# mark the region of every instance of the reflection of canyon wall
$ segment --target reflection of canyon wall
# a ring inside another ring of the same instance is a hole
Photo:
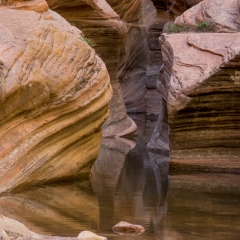
[[[210,174],[206,175],[193,175],[171,176],[170,179],[170,186],[168,200],[168,209],[166,225],[166,236],[176,235],[173,239],[192,239],[196,240],[207,239],[237,239],[239,235],[240,218],[239,217],[240,213],[239,196],[240,192],[239,179],[239,175],[231,176],[226,175],[222,176]]]
[[[0,192],[15,188],[21,185],[26,185],[85,175],[89,174],[89,169],[96,158],[99,150],[102,132],[102,125],[108,115],[109,103],[112,93],[108,75],[105,65],[92,49],[84,42],[82,33],[77,28],[73,27],[55,12],[49,11],[46,2],[42,1],[20,1],[9,4],[0,5],[0,56],[1,100],[0,113],[1,117],[0,126],[0,179]]]
[[[31,230],[40,234],[69,236],[75,237],[82,231],[88,229],[98,229],[99,225],[99,209],[97,197],[93,192],[88,182],[81,182],[81,184],[73,183],[66,185],[54,185],[36,188],[17,194],[8,195],[0,197],[0,210],[1,214],[7,217],[15,219],[21,222]]]
[[[131,115],[136,123],[138,123],[138,128],[139,132],[137,141],[138,145],[131,150],[127,145],[120,144],[117,139],[104,141],[99,157],[95,163],[92,172],[92,182],[93,188],[98,197],[100,208],[105,210],[100,213],[100,227],[102,231],[107,232],[113,225],[122,220],[141,225],[149,232],[144,235],[144,239],[153,239],[152,231],[156,235],[156,239],[164,235],[163,231],[166,215],[166,198],[168,182],[168,158],[153,154],[149,154],[145,151],[144,136],[141,134],[144,129],[144,122],[141,117]],[[131,239],[133,236],[125,236],[124,239]]]
[[[118,221],[125,220],[134,223],[143,225],[147,231],[143,234],[145,239],[153,239],[154,234],[157,240],[164,235],[164,229],[166,218],[167,203],[166,202],[168,186],[168,159],[159,155],[149,154],[145,151],[143,135],[139,135],[137,141],[139,145],[135,147],[135,142],[127,139],[103,139],[102,146],[99,157],[96,161],[92,169],[91,187],[89,181],[75,182],[70,184],[52,185],[44,186],[17,193],[5,195],[0,197],[0,212],[7,217],[15,219],[23,223],[31,230],[40,234],[58,235],[65,236],[76,236],[80,231],[88,229],[96,232],[107,237],[114,237],[111,229]],[[124,239],[131,239],[132,236],[124,236]],[[136,115],[136,122],[141,122]],[[145,129],[143,124],[140,128]]]
[[[126,2],[122,1],[109,1],[109,4],[104,0],[96,1],[98,0],[90,1],[84,0],[64,1],[48,0],[49,7],[56,11],[66,19],[73,25],[82,30],[85,36],[91,40],[96,51],[105,62],[111,79],[111,83],[113,90],[113,94],[110,111],[110,116],[104,126],[104,135],[123,135],[136,130],[135,124],[132,121],[127,115],[121,92],[117,73],[120,51],[127,34],[127,26],[120,18],[120,16],[126,19],[132,15],[137,18],[138,16],[134,14],[135,10],[138,6],[134,0]],[[122,14],[114,12],[114,8],[117,11],[122,12]],[[111,4],[113,8],[110,5]]]

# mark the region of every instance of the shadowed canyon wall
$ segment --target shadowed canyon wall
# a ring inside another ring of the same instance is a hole
[[[0,4],[0,77],[1,81],[0,132],[0,193],[20,187],[80,176],[88,176],[91,167],[99,152],[102,133],[102,126],[109,114],[109,104],[112,94],[110,80],[104,63],[88,45],[84,40],[82,32],[70,24],[58,14],[48,9],[46,1],[10,1]]]
[[[136,125],[127,115],[126,108],[122,96],[117,74],[119,61],[120,51],[125,40],[128,30],[126,25],[120,18],[128,19],[130,17],[138,18],[134,10],[140,6],[133,1],[109,1],[109,4],[105,0],[97,1],[80,0],[68,1],[64,1],[48,0],[49,7],[53,10],[57,12],[66,19],[73,25],[82,30],[86,38],[90,39],[93,44],[96,51],[106,64],[111,79],[111,83],[113,90],[113,94],[110,111],[110,116],[104,125],[103,136],[116,135],[124,135],[136,130]],[[116,9],[117,13],[112,9]],[[113,7],[113,8],[109,5],[110,3]],[[118,14],[120,11],[120,17]]]

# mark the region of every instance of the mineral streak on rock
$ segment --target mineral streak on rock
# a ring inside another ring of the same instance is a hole
[[[0,193],[12,190],[20,186],[25,186],[58,180],[88,175],[93,162],[97,157],[100,146],[102,132],[101,126],[108,116],[109,103],[112,93],[108,74],[105,65],[92,48],[84,41],[82,32],[76,28],[72,26],[56,13],[48,9],[45,1],[16,2],[8,7],[0,4],[0,99],[1,103],[0,110]],[[26,10],[23,8],[26,3]],[[35,7],[39,6],[39,10]]]
[[[240,108],[239,104],[240,96],[239,71],[240,67],[240,33],[234,33],[229,34],[223,33],[201,33],[195,34],[187,33],[185,34],[174,34],[168,35],[162,49],[165,66],[164,72],[165,76],[165,86],[168,90],[168,108],[170,132],[170,139],[172,159],[235,159],[239,160],[240,152]]]
[[[122,135],[136,130],[136,126],[133,122],[127,115],[126,107],[125,107],[122,95],[118,78],[118,68],[120,52],[128,31],[126,24],[121,20],[119,14],[126,20],[130,17],[129,13],[138,6],[136,3],[132,4],[136,0],[128,1],[116,1],[110,0],[107,2],[104,0],[82,0],[66,1],[62,0],[58,1],[54,0],[47,0],[50,8],[56,11],[73,25],[82,30],[85,36],[91,40],[96,51],[105,62],[111,79],[111,83],[113,90],[113,95],[110,110],[110,116],[104,125],[103,136]],[[119,12],[117,14],[112,8]],[[135,14],[135,18],[139,17]]]

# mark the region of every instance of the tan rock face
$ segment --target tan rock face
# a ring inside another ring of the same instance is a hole
[[[239,71],[240,67],[240,33],[235,33],[231,34],[217,33],[212,34],[206,33],[190,34],[173,34],[168,36],[162,48],[165,65],[165,85],[168,90],[168,109],[170,129],[170,139],[172,154],[172,158],[183,159],[207,159],[231,159],[235,158],[239,160],[240,150],[240,136],[239,113],[240,109],[239,105],[240,91]]]
[[[73,27],[57,14],[50,10],[42,13],[42,6],[47,6],[45,1],[37,1],[33,11],[28,11],[30,2],[26,2],[26,10],[24,10],[24,2],[14,2],[10,7],[0,5],[0,69],[1,87],[0,98],[1,102],[0,111],[0,179],[0,192],[8,191],[21,186],[73,177],[83,174],[87,175],[90,168],[99,151],[101,136],[101,127],[108,115],[108,107],[112,92],[106,67],[102,61],[83,39],[83,34],[77,29]],[[39,4],[39,12],[35,7]]]
[[[119,19],[120,17],[105,0],[95,0],[91,1],[87,0],[82,0],[66,1],[62,0],[58,1],[54,0],[47,0],[50,8],[56,11],[73,25],[82,30],[85,36],[93,42],[95,50],[105,62],[111,79],[111,83],[113,90],[113,95],[111,103],[110,116],[104,125],[104,129],[103,136],[118,135],[123,135],[127,132],[136,131],[136,126],[131,119],[127,115],[126,107],[125,107],[118,79],[118,68],[120,52],[122,46],[127,34],[127,27],[125,23]],[[113,8],[120,11],[120,2],[121,4],[121,8],[127,9],[132,2],[122,1],[118,2],[113,0],[108,2],[113,5]],[[127,13],[122,16],[127,19],[131,16]],[[138,6],[134,3],[133,10]],[[138,18],[137,14],[134,18]]]
[[[205,0],[189,9],[176,19],[175,23],[179,25],[197,26],[203,22],[207,22],[214,27],[215,31],[220,32],[236,32],[240,30],[240,4],[238,0],[227,0],[229,1],[221,0]]]

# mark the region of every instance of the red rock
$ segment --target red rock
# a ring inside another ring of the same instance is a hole
[[[145,230],[142,226],[138,225],[131,224],[127,222],[123,221],[120,222],[114,226],[113,226],[112,230],[115,232],[119,233],[120,234],[129,234],[138,235],[144,232]]]

